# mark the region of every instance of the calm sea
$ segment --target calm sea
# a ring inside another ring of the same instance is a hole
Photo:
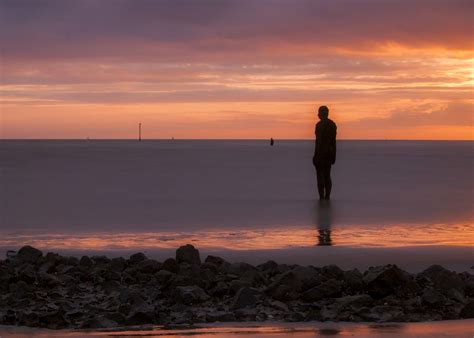
[[[281,262],[320,265],[335,263],[347,268],[390,263],[396,263],[409,270],[418,270],[435,263],[459,270],[469,270],[474,263],[473,187],[473,142],[415,141],[338,141],[337,161],[333,169],[333,197],[330,203],[321,204],[317,200],[316,177],[312,162],[313,141],[276,141],[272,148],[267,141],[193,140],[158,140],[154,141],[108,140],[43,141],[1,140],[0,145],[0,250],[17,249],[26,243],[46,250],[79,253],[85,252],[116,255],[142,251],[153,257],[161,258],[173,254],[175,247],[191,242],[203,253],[219,254],[230,260],[245,260],[256,264],[271,258]]]

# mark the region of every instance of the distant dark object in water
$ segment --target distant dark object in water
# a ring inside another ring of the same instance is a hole
[[[273,146],[274,144],[274,140],[272,137],[270,140],[270,145]]]

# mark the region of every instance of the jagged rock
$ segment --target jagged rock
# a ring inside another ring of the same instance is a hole
[[[79,259],[76,257],[66,257],[64,262],[63,264],[71,266],[77,266],[79,263]]]
[[[112,261],[110,259],[105,256],[94,256],[90,259],[92,259],[94,263],[98,265],[108,264]]]
[[[125,317],[122,313],[118,312],[109,312],[105,314],[105,317],[110,320],[115,322],[120,325],[125,324],[126,319]],[[128,310],[127,312],[129,312]]]
[[[178,275],[188,277],[194,277],[201,278],[200,273],[201,275],[202,270],[199,265],[192,264],[183,262],[179,266]]]
[[[131,304],[127,303],[123,303],[118,306],[118,310],[121,315],[126,316],[128,315],[131,309]]]
[[[410,275],[404,271],[400,269],[395,265],[388,265],[384,266],[381,266],[369,269],[364,276],[363,279],[367,286],[367,290],[370,295],[375,298],[382,298],[396,292],[406,293],[412,291],[416,285]]]
[[[43,273],[50,274],[57,272],[56,265],[57,265],[55,261],[50,260],[46,260],[40,267],[38,270],[39,273]]]
[[[430,288],[425,290],[424,289],[422,296],[422,300],[423,304],[430,306],[439,306],[445,303],[446,299],[441,293],[434,289]]]
[[[269,302],[269,305],[276,309],[280,311],[287,312],[289,311],[288,305],[280,301],[274,300]]]
[[[328,265],[321,268],[321,274],[325,276],[328,279],[332,279],[339,280],[344,278],[344,271],[337,266],[335,265]]]
[[[61,281],[54,275],[46,273],[41,273],[41,272],[37,274],[38,283],[41,284],[41,285],[51,289],[61,285]]]
[[[232,295],[236,294],[241,288],[246,287],[251,287],[252,285],[252,283],[250,281],[246,280],[235,279],[230,282],[228,289],[229,293]]]
[[[122,257],[115,257],[117,258],[112,258],[110,264],[109,269],[115,272],[121,273],[126,267],[126,260]]]
[[[466,304],[468,303],[467,299],[465,298],[463,293],[457,289],[452,288],[450,289],[449,289],[444,293],[447,298],[454,301],[459,303]]]
[[[247,263],[241,262],[237,262],[239,263],[233,263],[228,267],[227,272],[228,274],[233,275],[240,277],[242,277],[247,274],[251,273],[258,272],[257,268]]]
[[[229,294],[229,289],[230,289],[228,284],[222,281],[219,281],[216,286],[215,286],[209,290],[209,294],[213,296],[214,297],[222,297],[228,294]]]
[[[175,259],[171,258],[167,258],[163,263],[161,267],[161,269],[174,273],[177,273],[179,269],[178,263],[177,263]]]
[[[464,306],[460,312],[459,317],[464,319],[473,318],[474,318],[474,302],[472,299],[469,303]]]
[[[136,304],[140,304],[144,302],[145,298],[140,291],[134,289],[126,288],[122,290],[121,289],[118,299],[121,303]]]
[[[19,267],[17,271],[17,275],[18,279],[23,281],[27,283],[31,283],[35,282],[36,278],[36,268],[31,264],[24,264]]]
[[[147,259],[147,258],[144,253],[139,252],[139,253],[132,254],[128,260],[128,263],[131,265],[133,265],[143,261]]]
[[[18,320],[19,325],[32,327],[39,326],[39,316],[36,312],[32,311],[25,311],[20,314]]]
[[[167,270],[163,270],[165,269],[158,271],[155,275],[155,277],[157,281],[160,285],[165,285],[172,279],[175,274]]]
[[[114,292],[119,291],[121,287],[121,285],[118,281],[114,280],[105,280],[105,281],[101,283],[101,287],[105,292],[106,294],[110,294]]]
[[[267,294],[271,295],[274,299],[278,300],[283,301],[293,300],[299,298],[302,285],[302,281],[297,277],[293,271],[289,271],[285,273],[277,277],[277,278],[274,282],[270,284],[266,291]]]
[[[215,265],[219,272],[227,273],[230,263],[224,260],[223,258],[215,256],[210,255],[208,255],[204,262],[210,264]]]
[[[295,277],[301,281],[301,290],[304,291],[313,287],[320,284],[323,280],[321,275],[317,270],[312,267],[306,267],[298,266],[291,271],[297,276]]]
[[[0,261],[0,324],[22,325],[55,328],[90,328],[150,324],[187,324],[204,322],[244,320],[282,320],[381,321],[425,321],[473,317],[474,276],[467,272],[456,273],[434,265],[415,277],[392,265],[372,268],[362,274],[357,270],[343,271],[334,265],[320,268],[279,264],[270,261],[255,267],[246,263],[230,263],[217,256],[207,256],[205,264],[196,264],[197,260],[185,253],[179,262],[169,258],[162,264],[141,254],[129,259],[99,256],[76,258],[51,253],[41,256],[33,249],[22,250],[24,257],[34,256],[23,261],[16,256]],[[198,251],[192,247],[188,252]]]
[[[257,310],[254,308],[239,308],[241,309],[236,309],[234,312],[235,318],[239,321],[255,321],[257,317]]]
[[[90,258],[87,256],[82,256],[79,262],[79,266],[89,268],[93,266],[94,264],[94,263],[91,258]]]
[[[374,300],[371,296],[364,294],[360,294],[362,295],[356,295],[343,297],[335,299],[335,301],[338,306],[341,310],[345,310],[349,308],[352,309],[358,309],[367,306],[371,306]]]
[[[238,291],[233,300],[232,304],[232,308],[236,309],[240,308],[249,307],[255,307],[256,304],[259,298],[262,297],[262,292],[257,289],[248,287],[243,287]]]
[[[138,304],[132,305],[128,315],[125,320],[127,325],[136,325],[151,324],[156,322],[156,313],[154,307],[149,304],[143,302]]]
[[[145,259],[137,263],[136,264],[134,268],[136,272],[137,271],[144,273],[149,273],[153,274],[159,271],[161,267],[160,263],[154,260],[149,259]]]
[[[18,260],[23,263],[23,262],[30,263],[36,263],[43,255],[43,253],[39,250],[33,247],[29,246],[24,246],[19,250],[17,255],[14,257]]]
[[[239,278],[243,281],[248,281],[251,285],[256,287],[262,285],[267,284],[267,280],[261,272],[256,269],[254,270],[249,270],[243,273]]]
[[[204,290],[197,286],[178,286],[175,291],[175,299],[183,304],[190,305],[194,304],[201,303],[209,299],[209,297]]]
[[[15,324],[17,321],[17,317],[15,311],[11,309],[8,309],[4,315],[0,318],[3,325],[15,325]]]
[[[45,313],[39,315],[38,322],[41,327],[45,327],[51,329],[62,329],[67,327],[68,323],[64,317],[64,312],[60,309],[57,310]]]
[[[206,321],[209,322],[232,322],[236,320],[234,313],[227,311],[215,311],[206,314]]]
[[[82,329],[101,328],[111,328],[117,326],[118,323],[108,318],[101,316],[94,315],[89,317],[80,325],[81,330]]]
[[[66,257],[64,257],[56,253],[50,252],[48,252],[45,256],[45,263],[52,263],[52,265],[62,264],[66,263],[67,260]]]
[[[195,247],[189,244],[182,246],[176,250],[176,261],[179,263],[177,264],[186,263],[200,265],[201,263],[199,252]]]
[[[396,306],[380,305],[372,308],[366,318],[369,320],[379,322],[391,322],[403,320],[404,316],[403,308]]]
[[[108,269],[107,269],[102,272],[102,276],[104,279],[105,280],[116,281],[120,281],[121,279],[121,273],[118,271],[113,270],[109,265]]]
[[[357,290],[362,290],[364,285],[362,273],[357,269],[353,269],[353,270],[343,272],[343,276],[342,278],[346,284],[350,289],[354,291]]]
[[[279,273],[281,273],[278,268],[278,264],[274,261],[272,260],[270,260],[266,262],[257,266],[258,271],[259,270],[269,277],[272,277]]]
[[[171,322],[175,324],[176,325],[187,324],[187,325],[195,323],[194,322],[194,315],[192,311],[188,310],[183,310],[185,311],[173,312],[170,314]]]
[[[0,292],[3,290],[7,290],[9,286],[10,282],[13,278],[13,270],[10,268],[6,266],[0,266]]]
[[[297,312],[292,312],[288,314],[287,315],[285,318],[286,321],[291,322],[300,322],[305,320],[305,317],[303,313]]]
[[[301,299],[308,302],[312,302],[320,300],[326,298],[333,298],[341,296],[342,286],[342,282],[332,279],[327,281],[308,290],[301,295]]]
[[[435,288],[443,292],[445,292],[451,289],[456,289],[464,294],[465,288],[465,284],[460,276],[455,272],[450,271],[438,265],[432,265],[421,273],[421,275],[429,279],[433,284]]]
[[[207,270],[214,275],[219,273],[219,269],[216,265],[206,262],[205,262],[200,265],[200,269],[203,271],[207,271]]]

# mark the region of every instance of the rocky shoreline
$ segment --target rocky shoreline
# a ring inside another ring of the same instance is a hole
[[[278,264],[272,260],[256,266],[245,263],[230,263],[219,257],[209,256],[202,262],[198,250],[190,244],[176,249],[176,257],[160,262],[148,258],[141,252],[127,258],[109,258],[102,256],[65,257],[55,253],[44,254],[39,250],[27,245],[0,262],[0,324],[60,329],[65,328],[101,328],[149,324],[172,325],[208,322],[261,321],[269,320],[296,321],[412,322],[469,318],[474,318],[474,275],[467,272],[455,273],[435,264],[418,274],[410,274],[393,265],[373,267],[364,272],[356,270],[344,271],[334,265],[320,267]]]

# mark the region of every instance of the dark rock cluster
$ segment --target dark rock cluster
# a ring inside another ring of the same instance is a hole
[[[98,256],[77,258],[42,252],[30,246],[23,247],[15,254],[9,253],[7,260],[0,260],[0,324],[54,328],[96,328],[148,324],[187,324],[203,322],[262,321],[266,320],[299,321],[425,321],[474,317],[474,276],[469,273],[455,273],[435,264],[419,274],[410,274],[393,265],[373,267],[362,273],[357,270],[344,271],[333,265],[321,267],[278,264],[272,260],[257,266],[244,263],[230,263],[219,257],[209,256],[202,263],[198,250],[189,244],[176,250],[176,257],[160,262],[148,258],[142,253],[133,254],[129,259]]]

